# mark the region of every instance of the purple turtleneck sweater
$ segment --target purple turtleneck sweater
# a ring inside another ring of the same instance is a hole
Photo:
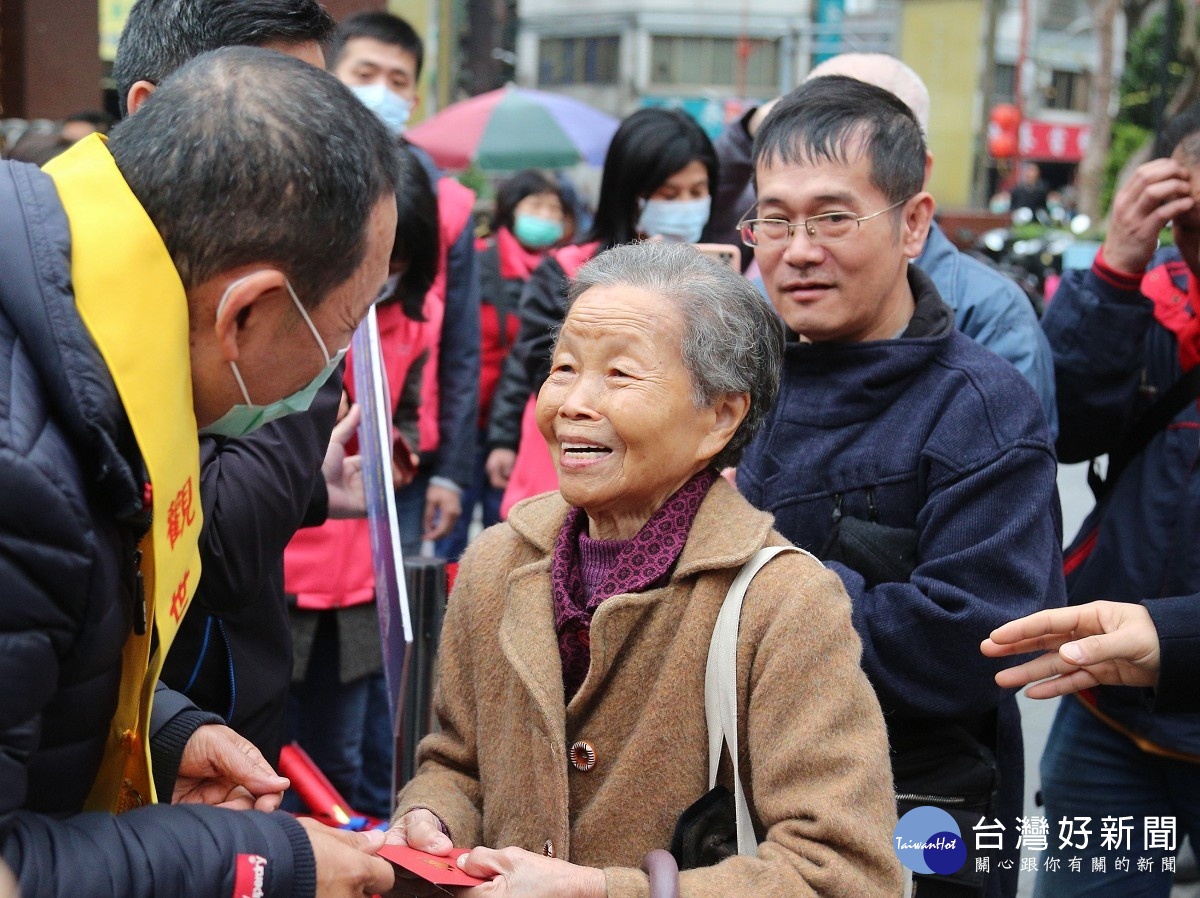
[[[555,623],[562,662],[565,701],[569,702],[585,679],[590,663],[590,624],[595,610],[603,600],[615,595],[639,592],[665,585],[679,557],[703,499],[718,476],[716,472],[706,469],[695,475],[669,498],[632,539],[625,540],[595,540],[586,535],[588,517],[582,508],[573,508],[567,515],[554,547],[551,572]]]

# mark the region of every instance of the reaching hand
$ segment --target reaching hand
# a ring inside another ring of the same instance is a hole
[[[1187,169],[1171,158],[1160,158],[1139,166],[1114,198],[1108,233],[1103,246],[1104,260],[1115,269],[1138,275],[1145,270],[1157,246],[1159,234],[1169,221],[1191,210],[1195,205]]]
[[[422,541],[437,540],[449,534],[462,513],[461,496],[456,490],[435,484],[430,484],[426,492],[426,502],[423,521],[424,530]]]
[[[507,487],[515,462],[516,454],[513,450],[505,448],[495,448],[489,453],[485,465],[486,472],[488,476],[490,485],[495,488],[500,489]]]
[[[210,724],[197,727],[184,749],[170,803],[197,803],[227,807],[240,810],[251,809],[270,811],[277,809],[290,782],[276,773],[253,744],[227,726]]]
[[[461,890],[460,895],[472,898],[554,898],[565,895],[581,898],[605,898],[608,889],[603,870],[572,864],[566,861],[550,858],[514,847],[497,850],[479,847],[462,857],[458,863],[465,873],[491,881],[481,885]]]
[[[453,846],[451,841],[442,831],[437,818],[430,810],[421,808],[409,811],[393,823],[387,831],[385,840],[387,844],[402,845],[444,857]],[[424,880],[407,870],[400,868],[395,871],[397,880],[393,896],[417,896],[417,898],[445,894],[446,890]]]
[[[1049,698],[1100,685],[1153,686],[1157,684],[1160,660],[1157,631],[1147,610],[1139,604],[1099,601],[1082,605],[1045,610],[1011,622],[995,630],[981,645],[982,653],[995,658],[1038,651],[1046,652],[1036,659],[996,673],[997,685],[1008,688],[1034,683],[1025,692],[1030,698]]]
[[[366,515],[366,501],[361,456],[346,456],[345,447],[356,431],[361,416],[360,407],[353,405],[334,427],[322,467],[328,495],[328,518],[341,518],[362,517]]]
[[[384,842],[384,834],[376,830],[358,833],[334,829],[309,818],[299,818],[308,834],[315,859],[317,880],[316,898],[360,898],[389,892],[395,884],[394,866],[375,855]]]

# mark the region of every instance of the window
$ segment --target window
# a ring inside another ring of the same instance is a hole
[[[1041,23],[1043,27],[1051,29],[1066,29],[1091,18],[1087,6],[1079,0],[1041,0],[1044,4],[1041,11]]]
[[[1000,64],[996,64],[994,71],[994,78],[993,93],[991,105],[995,105],[999,103],[1013,103],[1015,96],[1015,66]]]
[[[739,54],[739,40],[732,38],[655,36],[652,41],[651,64],[651,82],[656,86],[711,86],[736,87],[740,85],[739,70],[742,54],[745,58],[744,85],[747,92],[778,92],[778,45],[776,41],[746,40],[743,51]]]
[[[618,82],[620,37],[608,36],[569,38],[551,38],[541,40],[539,46],[539,85],[591,84],[613,84]]]
[[[1084,112],[1088,110],[1090,79],[1088,73],[1053,70],[1051,74],[1050,84],[1045,93],[1045,108]]]

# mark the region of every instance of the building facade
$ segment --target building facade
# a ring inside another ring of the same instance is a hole
[[[813,53],[837,47],[896,52],[894,21],[898,0],[692,0],[587,0],[571,3],[555,0],[520,0],[516,74],[520,83],[565,93],[619,117],[647,104],[685,107],[713,134],[744,108],[792,89],[809,69]],[[822,26],[814,28],[814,17],[827,12]]]

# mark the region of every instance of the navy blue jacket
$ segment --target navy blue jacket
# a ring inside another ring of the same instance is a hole
[[[1052,434],[1056,432],[1053,367],[1050,352],[1031,303],[1014,281],[999,271],[957,249],[934,222],[931,227],[925,247],[913,264],[930,276],[943,301],[955,312],[956,324],[962,332],[1013,364],[1037,391]],[[752,141],[745,127],[754,110],[750,110],[740,119],[731,122],[713,144],[720,162],[720,182],[714,191],[713,212],[706,231],[706,239],[727,243],[738,243],[737,222],[755,204],[751,159]]]
[[[200,438],[200,498],[205,519],[199,545],[204,572],[186,616],[182,620],[159,678],[187,695],[198,706],[221,716],[222,720],[256,745],[270,764],[277,765],[284,738],[285,713],[293,666],[292,640],[284,589],[283,550],[299,527],[323,524],[327,511],[327,494],[321,469],[342,394],[342,372],[340,367],[318,391],[309,410],[271,422],[242,439]]]
[[[0,853],[17,874],[24,898],[186,894],[227,898],[232,893],[238,854],[266,857],[265,895],[312,895],[315,890],[314,862],[306,834],[290,816],[190,806],[150,806],[118,816],[80,812],[100,764],[106,730],[116,708],[122,649],[134,618],[135,543],[145,529],[142,463],[112,380],[77,313],[70,289],[70,228],[51,179],[30,165],[0,162],[0,454],[0,731]],[[181,719],[174,713],[165,724],[155,720],[156,741],[165,731],[177,765]],[[195,713],[171,694],[156,701],[156,709]],[[162,746],[152,741],[155,766],[160,767]]]
[[[1200,712],[1200,691],[1196,688],[1200,680],[1200,595],[1142,601],[1155,625],[1160,643],[1160,678],[1155,694],[1155,710],[1167,712]]]
[[[1019,816],[1023,797],[1023,766],[1019,716],[1013,694],[996,686],[993,674],[1011,662],[984,658],[977,647],[993,628],[1012,619],[1063,602],[1061,531],[1054,452],[1037,396],[1012,366],[958,332],[926,274],[910,265],[909,279],[918,303],[914,321],[940,321],[923,336],[853,344],[788,344],[779,400],[737,469],[737,485],[755,506],[774,513],[777,529],[797,545],[819,554],[834,524],[836,512],[918,532],[916,567],[907,582],[883,582],[869,589],[860,573],[834,561],[828,565],[840,575],[851,598],[853,622],[863,643],[863,666],[878,693],[893,739],[901,728],[919,728],[928,720],[958,721],[977,733],[994,732],[1001,783],[1001,810]]]
[[[1156,319],[1154,304],[1140,292],[1141,276],[1123,276],[1106,268],[1100,258],[1091,270],[1067,273],[1042,322],[1054,353],[1060,417],[1059,455],[1064,462],[1079,462],[1116,448],[1132,421],[1182,375],[1177,336]],[[1195,475],[1200,458],[1200,413],[1192,402],[1126,466],[1104,503],[1092,512],[1065,553],[1070,603],[1075,604],[1101,599],[1135,602],[1196,595],[1200,589],[1200,479]],[[1161,746],[1200,755],[1200,715],[1156,713],[1154,690],[1103,686],[1096,691],[1099,708],[1123,726]],[[1159,252],[1149,268],[1169,270],[1177,290],[1175,305],[1186,307],[1188,294],[1186,268],[1173,248]]]

